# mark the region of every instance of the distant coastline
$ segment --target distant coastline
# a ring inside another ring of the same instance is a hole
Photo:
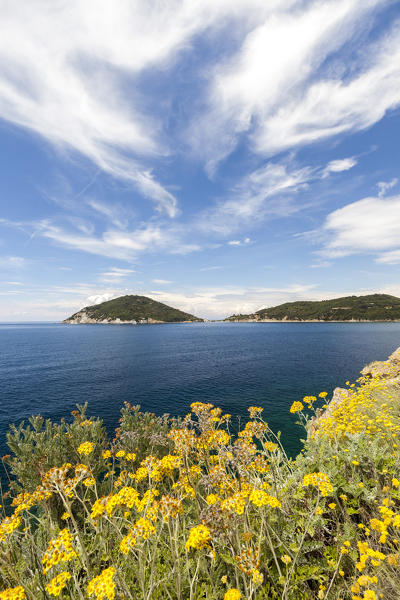
[[[356,319],[337,320],[327,319],[326,320],[320,319],[302,319],[304,320],[296,319],[240,319],[236,320],[230,319],[226,319],[221,322],[240,323],[400,323],[400,319]]]
[[[346,323],[361,323],[380,322],[387,323],[400,322],[400,298],[386,294],[372,294],[364,296],[352,296],[320,301],[300,301],[288,302],[274,307],[264,308],[252,313],[245,314],[237,313],[220,320],[211,320],[203,319],[145,296],[133,295],[126,295],[95,305],[85,307],[63,321],[68,324],[113,324],[124,325],[177,323],[212,322],[281,323],[285,322],[294,323],[304,322],[313,323],[325,322]]]

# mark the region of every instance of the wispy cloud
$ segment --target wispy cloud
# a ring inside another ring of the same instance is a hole
[[[310,184],[342,171],[351,169],[357,162],[353,157],[331,161],[325,166],[305,166],[301,168],[292,165],[290,159],[280,162],[270,162],[242,177],[239,181],[229,192],[226,199],[219,200],[214,208],[208,209],[199,215],[196,227],[200,229],[226,235],[267,219],[274,218],[288,217],[304,208],[303,204],[299,202],[297,196],[299,192],[308,188]],[[234,240],[227,243],[231,245],[241,245],[249,243],[251,238],[245,238],[249,241]]]
[[[129,217],[132,217],[132,215],[128,215],[128,211],[123,207],[116,204],[111,204],[106,205],[98,200],[92,199],[88,199],[86,202],[95,212],[106,218],[108,223],[112,224],[116,227],[120,229],[127,229],[129,222]]]
[[[231,240],[227,242],[228,245],[233,246],[243,246],[248,245],[251,243],[251,239],[248,237],[247,237],[242,240]]]
[[[321,268],[327,268],[331,266],[332,264],[332,262],[328,261],[320,261],[310,265],[310,268],[314,269]]]
[[[216,265],[214,266],[212,266],[200,268],[200,271],[203,272],[218,270],[222,269],[224,267]]]
[[[357,0],[339,0],[334,2],[326,1],[295,3],[289,7],[276,8],[272,15],[267,15],[262,23],[248,34],[239,51],[224,63],[216,64],[207,111],[190,129],[191,140],[212,170],[217,162],[233,151],[244,135],[248,135],[256,152],[269,156],[290,148],[318,141],[344,132],[362,129],[380,120],[384,113],[400,103],[399,80],[399,38],[396,26],[383,39],[365,45],[363,53],[354,52],[359,32],[366,29],[373,20],[373,15],[389,4],[385,1],[371,0],[362,3]],[[352,39],[350,54],[346,45]]]
[[[97,236],[89,233],[84,235],[79,232],[69,230],[49,222],[45,221],[38,224],[37,228],[38,234],[49,239],[62,246],[98,255],[125,260],[132,260],[143,252],[153,252],[161,250],[173,254],[185,254],[199,249],[196,244],[186,243],[182,240],[181,232],[176,229],[150,223],[132,231],[108,230]]]
[[[377,186],[379,191],[378,196],[381,198],[385,196],[387,191],[388,191],[397,185],[398,181],[398,178],[394,178],[389,181],[382,181],[378,182]]]
[[[209,28],[227,26],[233,22],[245,32],[253,28],[259,16],[272,12],[262,0],[239,0],[235,2],[207,0],[200,2],[173,0],[167,3],[122,0],[111,4],[103,0],[72,1],[68,3],[59,2],[48,4],[3,2],[0,36],[0,116],[7,121],[35,132],[55,146],[77,151],[113,177],[132,183],[142,195],[154,201],[157,208],[172,217],[177,214],[177,201],[173,193],[158,181],[152,170],[152,164],[170,152],[172,146],[164,132],[162,119],[148,105],[153,103],[143,93],[140,82],[141,75],[168,68],[179,54],[188,49],[193,38]],[[293,0],[284,0],[283,6],[293,4]]]
[[[354,167],[357,163],[357,159],[354,157],[348,157],[350,158],[339,159],[331,161],[328,163],[323,172],[323,177],[327,177],[332,173],[336,173],[349,170]]]
[[[257,220],[273,217],[287,216],[298,210],[288,197],[289,193],[294,193],[310,180],[313,175],[313,169],[308,167],[300,169],[294,169],[283,163],[275,163],[271,162],[243,177],[233,188],[226,199],[220,200],[214,208],[206,210],[199,218],[197,226],[207,231],[213,231],[223,235],[227,235],[245,227]]]
[[[400,195],[385,198],[369,197],[347,205],[329,214],[320,233],[324,240],[321,254],[329,258],[336,258],[359,253],[366,253],[375,255],[378,262],[392,264],[400,261]]]
[[[126,278],[132,275],[136,271],[133,269],[121,268],[117,267],[113,267],[106,271],[100,274],[99,280],[106,283],[117,283],[122,281]]]
[[[152,282],[157,284],[164,285],[168,285],[173,283],[172,281],[163,279],[152,279]]]
[[[0,256],[0,269],[7,270],[19,269],[23,268],[26,264],[26,259],[22,257],[18,256]]]
[[[102,275],[110,277],[120,278],[122,277],[126,277],[131,274],[135,272],[135,270],[122,268],[112,267],[109,271],[102,273]]]

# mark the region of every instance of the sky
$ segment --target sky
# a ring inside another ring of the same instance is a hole
[[[204,318],[219,318],[296,300],[315,300],[350,295],[382,292],[400,296],[400,1],[375,0],[121,0],[114,2],[103,0],[0,0],[0,321],[58,321],[85,306],[126,294],[142,294]]]

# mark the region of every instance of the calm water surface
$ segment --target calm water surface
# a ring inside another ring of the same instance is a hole
[[[302,431],[295,424],[296,418],[287,412],[294,400],[342,385],[347,379],[354,380],[363,366],[373,360],[386,358],[400,343],[400,323],[356,323],[352,324],[330,323],[208,323],[204,324],[173,324],[145,326],[35,324],[0,324],[0,454],[6,453],[5,434],[9,424],[38,413],[56,419],[69,415],[77,403],[89,402],[89,414],[101,416],[109,429],[116,426],[123,400],[159,414],[185,415],[192,401],[212,402],[233,415],[246,416],[248,405],[263,405],[265,417],[274,430],[281,430],[285,447],[293,454],[299,450]]]

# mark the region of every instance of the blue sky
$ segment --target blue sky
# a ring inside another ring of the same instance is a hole
[[[1,0],[0,34],[0,321],[59,320],[86,305],[128,293],[143,294],[203,317],[218,318],[298,299],[318,299],[358,293],[385,292],[400,296],[400,2],[379,0],[239,0],[121,1]]]

